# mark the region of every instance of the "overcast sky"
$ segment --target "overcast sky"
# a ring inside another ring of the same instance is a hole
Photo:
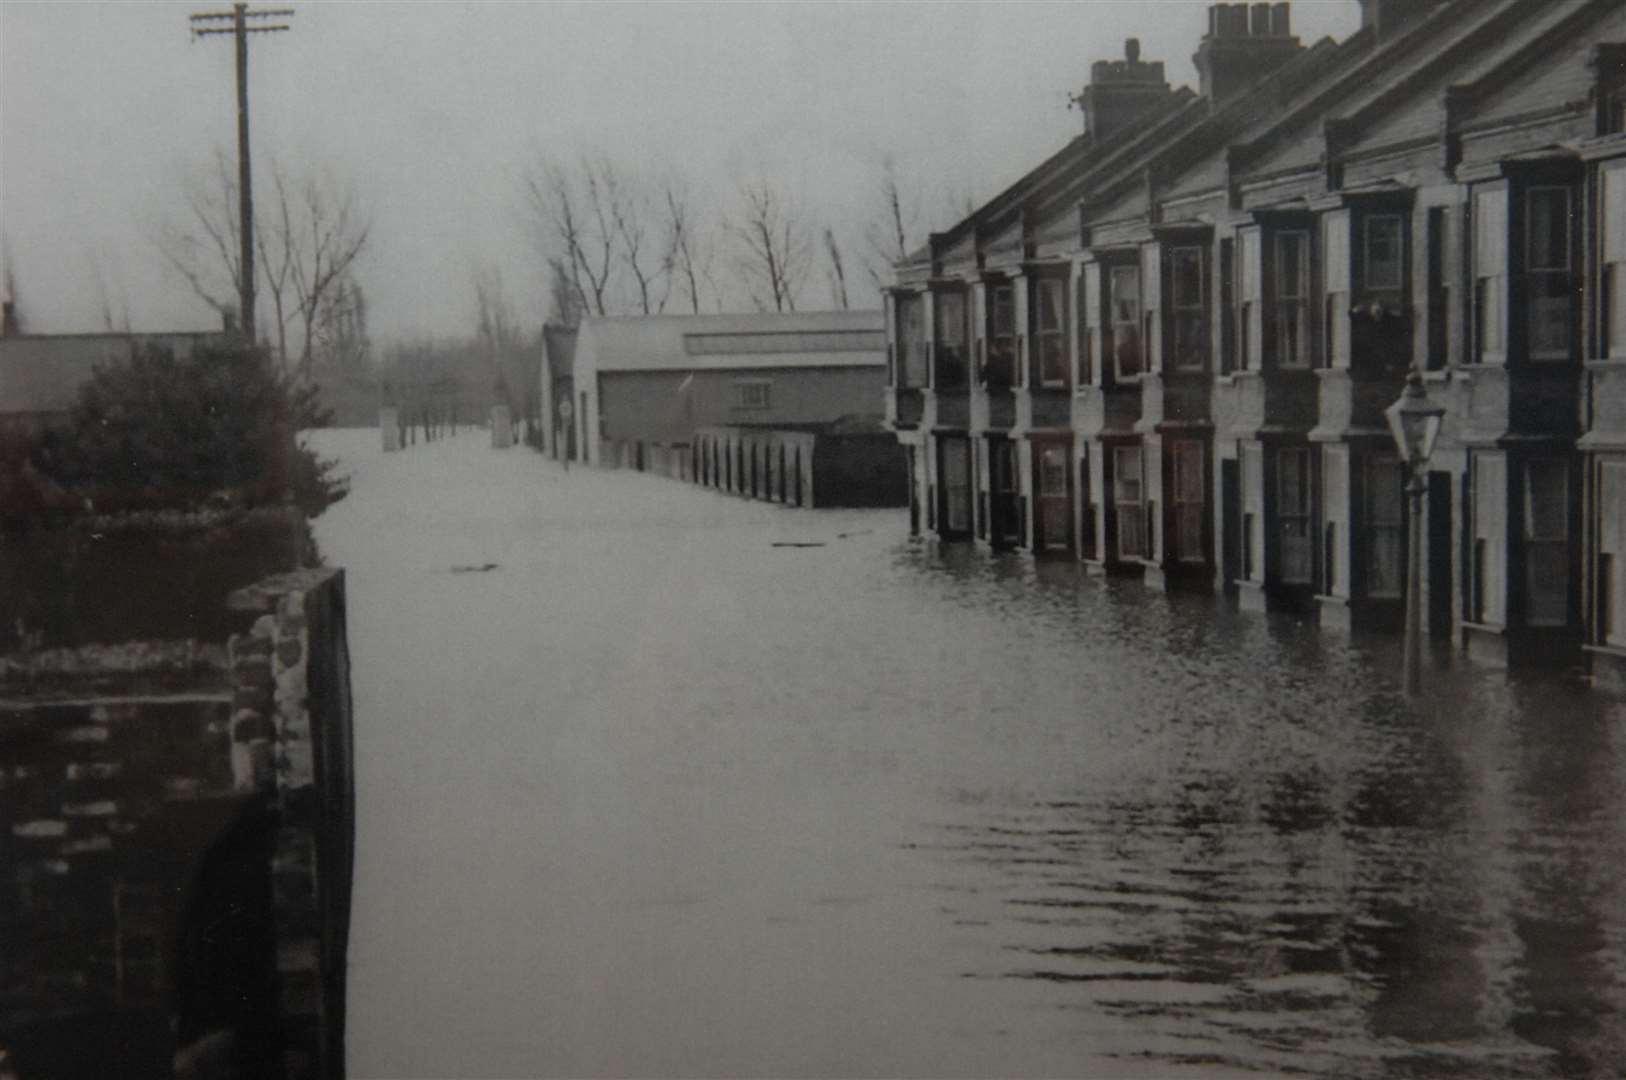
[[[290,32],[251,38],[250,85],[256,177],[273,159],[294,170],[318,167],[352,183],[371,210],[374,239],[357,273],[370,298],[373,337],[467,333],[473,326],[473,266],[498,265],[522,322],[534,328],[545,314],[543,276],[516,190],[517,177],[539,155],[602,151],[633,170],[680,170],[718,215],[728,211],[741,173],[766,173],[798,194],[811,220],[833,226],[851,250],[879,211],[878,185],[887,156],[936,220],[955,191],[988,198],[1071,138],[1082,125],[1067,99],[1084,85],[1091,60],[1121,57],[1124,37],[1139,36],[1145,59],[1166,61],[1171,83],[1196,84],[1190,58],[1206,25],[1206,4],[1176,0],[997,3],[279,3],[296,9]],[[209,5],[4,2],[0,4],[0,230],[17,277],[20,306],[33,331],[100,330],[102,285],[136,330],[210,327],[214,316],[161,262],[154,238],[161,221],[185,213],[178,187],[220,148],[236,153],[231,38],[189,39],[187,15]],[[1357,0],[1297,0],[1293,24],[1302,41],[1347,36],[1359,23]],[[828,306],[828,289],[810,281],[802,307]]]

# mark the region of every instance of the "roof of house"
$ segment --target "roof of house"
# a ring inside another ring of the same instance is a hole
[[[137,343],[159,344],[184,354],[201,341],[220,337],[219,332],[138,334],[114,333],[0,336],[0,413],[65,413],[71,408],[81,387],[99,365],[128,359]]]
[[[855,311],[616,317],[586,319],[581,326],[575,355],[577,364],[594,371],[676,371],[885,365],[885,318],[880,310]]]

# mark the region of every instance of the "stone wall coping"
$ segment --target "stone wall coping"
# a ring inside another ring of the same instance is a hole
[[[276,613],[278,601],[284,596],[295,593],[309,593],[342,576],[342,569],[333,567],[315,567],[299,569],[276,575],[231,592],[227,599],[227,607],[233,611],[257,614]]]
[[[79,688],[113,679],[152,678],[167,685],[175,683],[221,685],[229,667],[224,645],[188,640],[135,641],[11,653],[0,657],[0,694],[7,690],[25,691],[30,698],[38,692],[42,683],[63,688]]]

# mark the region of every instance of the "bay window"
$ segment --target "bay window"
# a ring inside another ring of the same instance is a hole
[[[1404,477],[1402,465],[1390,456],[1369,459],[1364,470],[1366,594],[1371,597],[1397,599],[1404,595],[1405,510]]]
[[[1196,246],[1183,246],[1170,249],[1169,259],[1171,339],[1169,345],[1173,369],[1189,371],[1202,370],[1206,364],[1209,338],[1207,313],[1204,294],[1204,249]]]
[[[945,388],[956,388],[965,386],[968,359],[966,340],[967,336],[966,299],[964,291],[956,289],[935,293],[935,343],[937,367],[934,386]]]
[[[1539,459],[1528,462],[1525,469],[1524,532],[1526,580],[1526,621],[1529,626],[1562,627],[1569,622],[1569,532],[1568,463],[1561,459]]]
[[[1307,335],[1308,325],[1309,272],[1309,234],[1302,231],[1284,231],[1275,234],[1274,313],[1275,350],[1277,366],[1292,369],[1307,367],[1309,362]]]
[[[1572,214],[1570,188],[1556,186],[1542,186],[1529,188],[1525,193],[1526,225],[1525,264],[1529,314],[1529,356],[1537,360],[1564,360],[1570,356],[1573,308],[1571,236]]]
[[[1443,370],[1449,362],[1450,344],[1449,324],[1454,277],[1457,265],[1455,257],[1455,231],[1452,227],[1452,208],[1434,207],[1427,210],[1427,348],[1426,363],[1430,370]]]
[[[1046,387],[1063,387],[1067,384],[1068,362],[1066,342],[1064,281],[1057,277],[1041,277],[1035,281],[1035,345],[1037,356],[1039,385]]]
[[[1278,491],[1277,510],[1280,544],[1280,580],[1286,584],[1308,584],[1312,582],[1313,564],[1313,545],[1311,529],[1312,510],[1310,472],[1310,453],[1308,449],[1288,447],[1278,451],[1277,487]]]
[[[1114,448],[1114,497],[1116,513],[1119,557],[1124,559],[1145,558],[1148,552],[1146,522],[1144,508],[1144,490],[1141,447],[1136,446]]]
[[[895,373],[898,388],[921,388],[927,385],[926,345],[924,335],[924,310],[922,297],[915,295],[898,295],[895,299],[895,346],[896,350]]]
[[[1367,292],[1401,292],[1404,284],[1404,219],[1398,214],[1372,214],[1364,219],[1364,287]]]
[[[1178,439],[1171,442],[1173,494],[1173,557],[1182,562],[1202,563],[1206,558],[1203,540],[1203,527],[1205,519],[1205,480],[1203,442],[1197,440]]]
[[[989,285],[987,293],[987,354],[984,375],[985,384],[994,387],[1010,387],[1014,381],[1016,357],[1016,323],[1014,287],[1007,283]]]
[[[1111,294],[1110,300],[1113,352],[1116,376],[1121,379],[1135,378],[1144,370],[1141,331],[1140,269],[1138,265],[1114,266],[1110,274]]]

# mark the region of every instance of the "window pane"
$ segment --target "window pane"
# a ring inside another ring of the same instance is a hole
[[[1172,303],[1176,310],[1200,309],[1203,303],[1202,290],[1202,257],[1201,248],[1174,248],[1171,258],[1171,280],[1173,292]]]
[[[1061,327],[1062,284],[1059,280],[1047,279],[1039,283],[1038,325],[1041,331],[1056,331]]]
[[[1567,540],[1567,465],[1560,460],[1530,462],[1526,470],[1526,538],[1533,540]]]
[[[1569,191],[1565,188],[1547,187],[1531,189],[1528,195],[1528,238],[1527,267],[1532,270],[1566,270],[1570,268],[1569,245],[1570,222]]]
[[[964,294],[956,291],[939,293],[936,297],[937,309],[937,339],[940,344],[958,348],[963,347],[965,339],[965,301]]]
[[[1305,292],[1304,284],[1305,278],[1304,252],[1307,235],[1301,232],[1280,233],[1277,238],[1277,265],[1276,270],[1277,294],[1279,299],[1302,298]]]
[[[1402,218],[1394,215],[1373,216],[1366,220],[1366,288],[1370,290],[1395,290],[1402,288],[1403,272],[1403,239]]]

